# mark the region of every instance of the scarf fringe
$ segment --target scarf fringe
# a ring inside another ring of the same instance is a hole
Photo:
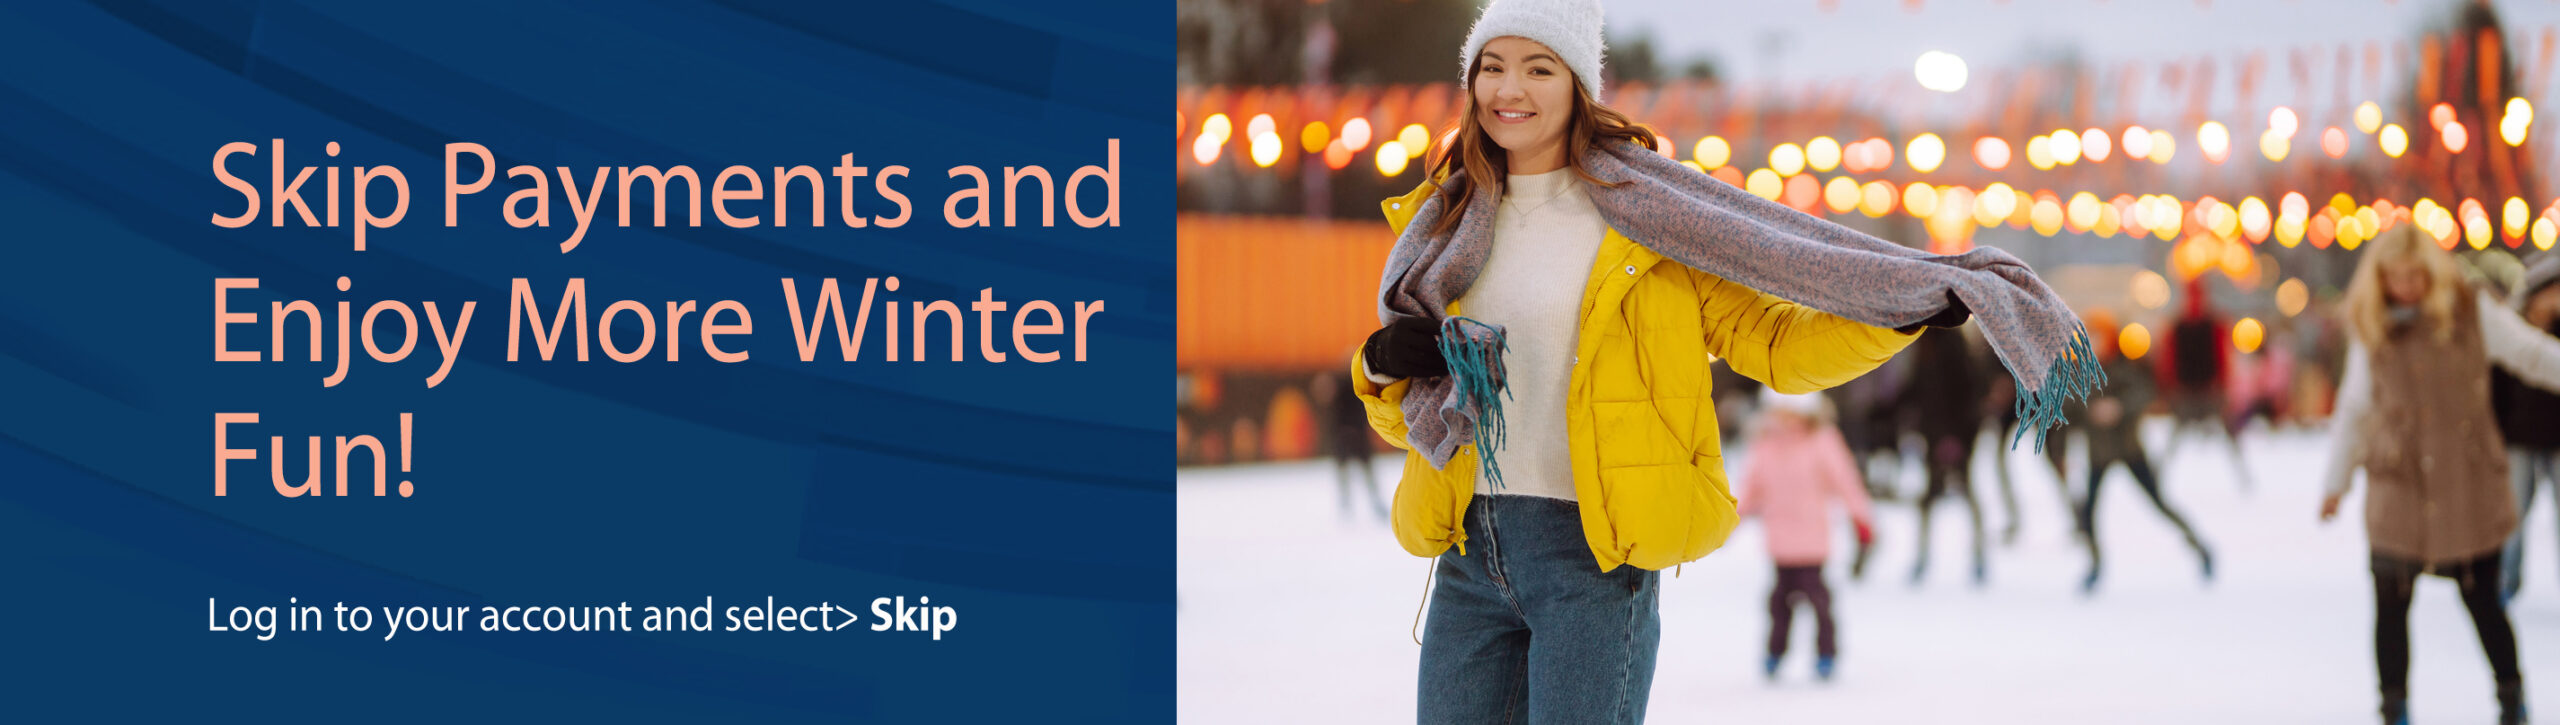
[[[2075,330],[2071,342],[2060,359],[2051,364],[2041,387],[2030,390],[2023,380],[2018,381],[2016,408],[2021,424],[2013,435],[2011,447],[2015,449],[2028,430],[2035,430],[2035,452],[2042,453],[2050,430],[2064,423],[2064,406],[2071,401],[2085,401],[2088,396],[2104,387],[2107,377],[2098,362],[2085,328]]]
[[[1495,491],[1504,488],[1495,453],[1506,444],[1501,399],[1510,396],[1501,358],[1507,351],[1507,341],[1501,328],[1468,318],[1453,316],[1443,321],[1439,338],[1439,349],[1449,368],[1455,394],[1460,396],[1461,409],[1470,416],[1480,467],[1480,474]]]

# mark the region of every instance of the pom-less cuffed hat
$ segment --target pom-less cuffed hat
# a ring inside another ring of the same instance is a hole
[[[1461,57],[1461,89],[1467,89],[1476,59],[1489,42],[1499,37],[1516,36],[1540,43],[1555,51],[1594,100],[1601,98],[1602,85],[1601,76],[1603,49],[1603,13],[1598,0],[1496,0],[1485,8],[1467,38]]]

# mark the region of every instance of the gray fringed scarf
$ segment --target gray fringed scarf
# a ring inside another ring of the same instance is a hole
[[[2034,428],[2039,450],[2049,428],[2060,423],[2065,399],[2082,399],[2105,383],[2084,329],[2069,307],[2019,259],[1997,248],[1979,247],[1960,255],[1933,255],[1873,237],[1750,194],[1632,143],[1598,144],[1582,166],[1593,177],[1619,186],[1589,185],[1588,195],[1609,227],[1654,252],[1709,274],[1860,323],[1892,329],[1915,324],[1943,310],[1950,292],[1963,301],[2018,387],[2019,436]],[[1493,457],[1502,441],[1500,397],[1507,392],[1501,360],[1506,346],[1501,328],[1461,317],[1442,320],[1441,348],[1452,372],[1448,377],[1416,379],[1402,401],[1410,444],[1436,468],[1444,466],[1463,442],[1477,443],[1484,477],[1498,488],[1501,479]],[[1413,315],[1435,319],[1470,287],[1492,251],[1492,227],[1499,201],[1491,184],[1478,183],[1451,234],[1432,234],[1448,203],[1437,193],[1424,200],[1390,253],[1381,281],[1379,311],[1382,323]]]

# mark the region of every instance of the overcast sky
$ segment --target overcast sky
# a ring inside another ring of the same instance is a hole
[[[1919,11],[1907,10],[1904,0],[1838,0],[1836,10],[1824,13],[1815,0],[1604,0],[1613,37],[1650,29],[1660,56],[1673,64],[1701,54],[1715,57],[1729,81],[1746,84],[1833,80],[1848,77],[1889,78],[1916,85],[1911,68],[1923,51],[1944,50],[1964,57],[1978,82],[1987,68],[2018,65],[2036,51],[2073,46],[2098,67],[2110,68],[2127,61],[2169,61],[2209,54],[2232,60],[2253,49],[2269,51],[2258,105],[2287,102],[2295,94],[2286,53],[2301,45],[2328,49],[2312,64],[2315,80],[2329,77],[2339,42],[2406,41],[2420,28],[2440,25],[2463,0],[2215,0],[2201,5],[2194,0],[1926,0]],[[2560,0],[2510,0],[2497,3],[2522,66],[2530,73],[2543,27],[2560,23]],[[2228,87],[2237,67],[2226,60],[2217,63],[2217,83]],[[2534,89],[2536,100],[2549,97],[2554,89],[2546,83]],[[2227,89],[2215,105],[2229,102]],[[2386,80],[2406,72],[2385,72]]]

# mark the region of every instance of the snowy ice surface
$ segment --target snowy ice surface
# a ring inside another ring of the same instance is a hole
[[[1992,538],[1988,586],[1968,582],[1968,528],[1959,499],[1939,504],[1928,580],[1915,586],[1907,578],[1915,556],[1917,472],[1905,467],[1902,503],[1879,503],[1877,549],[1864,582],[1847,581],[1848,530],[1841,525],[1830,571],[1842,648],[1839,676],[1827,685],[1813,680],[1811,617],[1799,615],[1791,655],[1775,684],[1758,672],[1767,631],[1766,596],[1773,577],[1756,523],[1746,522],[1725,548],[1663,579],[1663,640],[1648,713],[1653,723],[2376,723],[2371,590],[2361,518],[2361,484],[2334,524],[2316,521],[2325,435],[2252,431],[2242,438],[2255,489],[2244,490],[2222,443],[2192,436],[2163,465],[2164,488],[2216,551],[2217,580],[2202,583],[2193,556],[2120,468],[2101,489],[2099,531],[2107,553],[2106,579],[2093,597],[2078,590],[2087,556],[2072,538],[2064,500],[2039,455],[2009,452],[2023,528],[2015,547],[1996,542],[2004,517],[1989,456],[1978,457],[1976,476]],[[1178,713],[1185,723],[1360,723],[1413,721],[1418,650],[1411,637],[1428,563],[1403,553],[1375,514],[1341,515],[1329,461],[1181,470],[1178,477]],[[2423,578],[2411,619],[2415,723],[2491,723],[2496,711],[2486,662],[2450,579]],[[2512,606],[2529,694],[2548,720],[2560,714],[2560,552],[2556,552],[2554,503],[2546,493],[2529,513],[2525,587]],[[1401,458],[1378,456],[1382,492],[1391,494]],[[1729,467],[1737,471],[1748,447],[1738,443]],[[2150,440],[2166,438],[2155,420]]]

